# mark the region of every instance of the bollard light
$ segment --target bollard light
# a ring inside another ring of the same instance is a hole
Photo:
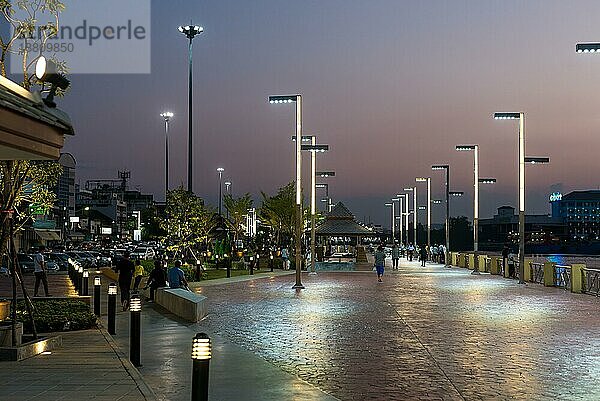
[[[192,377],[192,394],[191,399],[194,401],[208,401],[209,367],[212,354],[212,348],[210,338],[204,333],[198,333],[193,340],[191,357],[193,362]]]
[[[96,316],[100,316],[101,312],[100,304],[100,300],[101,294],[100,296],[101,284],[101,278],[97,275],[94,279],[94,313]]]
[[[139,297],[135,297],[130,299],[130,360],[134,366],[138,367],[141,366],[141,301]]]
[[[201,269],[201,262],[198,258],[196,261],[196,281],[200,281]]]
[[[114,335],[116,334],[116,304],[117,286],[115,283],[111,283],[108,287],[108,330],[109,334]]]
[[[274,257],[272,253],[271,252],[269,263],[271,273],[272,271],[273,273],[274,265]]]
[[[254,274],[254,257],[252,256],[251,255],[249,259],[250,261],[250,265],[249,274],[252,275]]]
[[[82,295],[85,296],[89,296],[89,272],[86,270],[84,270],[82,275],[83,277],[83,286]]]

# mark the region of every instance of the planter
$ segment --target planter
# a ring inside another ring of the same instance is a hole
[[[20,361],[40,354],[44,352],[56,349],[62,346],[62,338],[59,334],[58,336],[41,337],[34,341],[27,336],[22,337],[27,342],[15,347],[0,347],[0,361]],[[10,329],[9,334],[10,336]]]
[[[23,336],[23,322],[16,322],[15,328],[16,330],[16,336],[17,344],[12,344],[12,326],[11,322],[0,322],[0,347],[4,347],[19,346],[21,345],[21,340]]]

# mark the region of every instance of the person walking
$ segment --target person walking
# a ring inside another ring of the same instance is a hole
[[[289,270],[289,254],[288,250],[286,246],[285,245],[281,251],[281,255],[283,262],[283,266],[284,270]]]
[[[173,268],[168,271],[168,275],[169,287],[172,289],[183,288],[189,290],[187,281],[186,281],[184,272],[181,268],[182,263],[180,260],[176,260]]]
[[[505,244],[502,250],[502,257],[503,261],[502,266],[502,275],[504,275],[507,268],[507,264],[508,258],[510,252],[509,247]]]
[[[420,256],[421,266],[424,267],[426,266],[426,262],[428,253],[427,250],[426,246],[422,246],[420,249]]]
[[[150,287],[150,300],[153,301],[154,299],[154,294],[157,289],[160,288],[166,287],[166,273],[160,260],[154,260],[154,267],[150,274],[146,283],[146,288]]]
[[[511,251],[508,255],[507,259],[508,267],[508,277],[511,278],[516,278],[515,275],[515,261],[517,257],[517,255],[516,255]]]
[[[49,297],[48,285],[47,276],[47,268],[45,258],[43,254],[45,247],[40,245],[38,252],[34,256],[34,272],[35,278],[34,297],[38,297],[38,293],[40,282],[43,283],[44,291],[46,297]]]
[[[383,245],[379,245],[374,255],[376,272],[377,272],[378,282],[382,282],[382,278],[384,273],[385,261],[386,256]]]
[[[408,249],[407,249],[409,261],[412,262],[415,250],[415,249],[412,243],[410,245],[409,243]]]
[[[396,270],[398,269],[398,265],[400,256],[400,250],[397,244],[395,242],[394,244],[391,251],[392,255],[393,269]]]
[[[130,255],[129,251],[125,251],[122,258],[117,262],[116,269],[119,275],[118,281],[121,294],[120,298],[121,300],[123,311],[125,311],[129,308],[130,296],[130,291],[132,279],[135,268],[133,263],[130,259]]]
[[[134,282],[133,291],[137,293],[140,284],[143,277],[144,271],[143,265],[141,263],[140,259],[136,259],[135,263],[134,272]]]

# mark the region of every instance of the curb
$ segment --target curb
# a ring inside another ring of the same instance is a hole
[[[135,383],[138,389],[144,398],[144,400],[153,401],[158,401],[158,398],[151,388],[145,381],[138,369],[131,363],[127,357],[101,323],[100,321],[98,324],[98,329],[115,353],[126,371]]]

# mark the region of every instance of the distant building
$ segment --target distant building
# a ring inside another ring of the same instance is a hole
[[[518,241],[519,225],[519,217],[513,206],[502,206],[497,209],[497,214],[490,219],[479,219],[479,242],[481,249],[497,249],[502,247],[506,243],[515,243]],[[566,228],[562,218],[548,215],[525,215],[525,237],[527,243],[538,244],[547,244],[559,241],[565,237],[566,233]]]
[[[589,190],[585,191],[574,191],[566,195],[555,193],[551,195],[550,201],[552,205],[553,216],[563,220],[566,226],[568,239],[572,241],[591,240],[591,241],[600,239],[600,190]]]

